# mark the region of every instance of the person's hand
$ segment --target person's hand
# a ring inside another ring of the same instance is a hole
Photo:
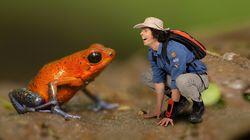
[[[157,125],[165,126],[165,127],[170,123],[173,127],[174,125],[173,120],[169,118],[163,118],[162,120],[157,123]]]
[[[144,119],[148,119],[155,118],[159,119],[161,112],[159,111],[155,111],[151,113],[149,112],[148,114],[144,114],[143,117]]]

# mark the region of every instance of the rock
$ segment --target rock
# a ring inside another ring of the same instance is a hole
[[[238,79],[235,80],[227,83],[227,86],[233,89],[238,90],[242,90],[246,89],[247,85],[248,86],[246,82],[242,80]]]
[[[237,54],[232,52],[229,52],[225,53],[222,57],[224,60],[231,61],[235,58],[233,57],[237,55]]]

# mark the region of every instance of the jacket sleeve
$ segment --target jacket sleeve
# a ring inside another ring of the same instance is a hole
[[[165,82],[166,76],[166,74],[163,69],[161,69],[153,59],[152,54],[153,53],[149,51],[148,55],[148,59],[150,62],[153,74],[153,82],[156,83],[160,83]]]
[[[184,47],[186,47],[179,43],[174,45],[179,45],[177,46],[169,46],[167,52],[167,56],[170,61],[170,68],[171,80],[171,84],[170,88],[172,89],[176,89],[177,88],[176,83],[176,78],[180,75],[186,72],[187,53],[183,48]]]

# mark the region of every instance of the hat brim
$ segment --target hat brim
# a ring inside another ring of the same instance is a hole
[[[157,27],[153,25],[147,25],[143,23],[138,23],[140,24],[136,24],[133,28],[139,29],[148,27],[151,28],[163,31],[169,30],[169,28],[162,29],[162,28]]]

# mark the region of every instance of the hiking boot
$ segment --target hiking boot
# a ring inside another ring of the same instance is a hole
[[[188,108],[190,104],[188,100],[183,96],[181,94],[178,106],[176,106],[176,110],[177,114],[181,114],[188,109]]]
[[[185,110],[187,110],[190,104],[188,100],[183,96],[181,94],[179,102],[175,102],[175,105],[174,110],[176,111],[174,111],[176,115],[182,114]],[[163,118],[166,116],[166,110],[162,112],[161,113],[160,117]]]
[[[193,105],[191,115],[190,113],[189,121],[192,123],[198,123],[202,122],[202,115],[203,115],[205,110],[205,106],[204,106],[203,102],[199,102],[193,101]]]

